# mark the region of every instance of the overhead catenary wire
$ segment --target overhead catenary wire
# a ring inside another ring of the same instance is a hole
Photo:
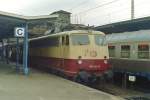
[[[83,14],[85,16],[87,12],[88,12],[95,9],[105,6],[109,5],[110,4],[114,3],[118,1],[121,1],[119,0],[113,0],[113,1],[102,4],[95,7],[90,8],[86,10],[73,14],[72,16],[75,16],[75,21],[73,22],[78,23],[78,16]],[[80,21],[82,21],[82,19],[80,17],[81,20]],[[73,18],[72,19],[73,21]],[[80,23],[81,22],[79,22],[79,23]]]
[[[130,16],[126,16],[125,18],[121,18],[119,21],[118,18],[116,20],[112,21],[111,19],[116,18],[118,14],[120,17],[120,15],[124,15],[124,14],[131,15],[127,13],[130,13],[128,9],[129,8],[131,8],[127,6],[127,7],[122,8],[117,10],[111,11],[113,12],[108,12],[104,14],[101,13],[96,15],[95,17],[95,14],[90,14],[90,19],[88,20],[97,19],[95,18],[100,18],[100,19],[96,21],[99,21],[105,19],[105,18],[108,19],[106,23],[100,24],[98,25],[109,24],[115,22],[127,20],[131,19],[130,18]],[[82,23],[87,24],[85,21],[85,18],[83,18],[84,22],[83,20]],[[102,18],[101,20],[101,16],[104,16],[106,17],[102,17]],[[111,15],[114,14],[116,15]],[[116,12],[117,12],[117,13],[116,14]],[[85,16],[84,15],[84,17],[85,17]],[[122,13],[122,14],[121,14],[121,13]]]
[[[115,14],[125,13],[126,12],[127,13],[131,13],[127,11],[129,10],[124,8],[129,8],[127,7],[123,8],[125,9],[121,9],[114,11],[103,14],[99,14],[96,16],[89,16],[93,18],[94,18],[102,16],[104,16],[107,15],[105,16]],[[122,11],[122,12],[121,13],[121,11]],[[116,12],[117,12],[118,13],[116,13]]]
[[[71,11],[74,9],[80,8],[79,7],[84,5],[84,4],[88,3],[89,0],[86,0],[76,5],[69,9]]]
[[[94,10],[94,9],[100,8],[100,7],[103,7],[116,2],[120,0],[114,0],[110,2],[105,3],[92,8],[89,8],[89,9],[82,11],[81,12],[74,14],[71,16],[72,17],[72,23],[74,18],[74,21],[75,23],[81,23],[81,22],[84,23],[84,21],[82,21],[82,19],[80,18],[80,15],[84,15],[85,18],[87,12],[91,11],[91,10]],[[78,17],[79,17],[80,21],[78,20]],[[73,17],[75,17],[73,18]]]
[[[85,13],[98,8],[109,5],[110,4],[114,3],[118,1],[121,1],[119,0],[113,0],[113,1],[102,4],[95,7],[90,8],[86,10],[76,13],[76,14],[80,14]]]
[[[97,21],[95,22],[100,22],[104,20],[105,20],[105,24],[104,22],[100,24],[97,25],[100,25],[108,24],[112,23],[122,21],[131,19],[130,18],[130,16],[126,16],[126,17],[120,19],[116,18],[117,16],[118,15],[110,16],[112,15],[108,13],[106,14],[102,14],[97,16],[93,16],[93,17],[89,19],[94,19]],[[121,12],[115,14],[119,14],[119,16],[125,15],[120,13],[125,13],[125,12],[128,13],[129,13],[128,10],[124,10],[124,12]],[[99,19],[95,19],[101,16],[106,16]],[[116,20],[111,20],[114,18]],[[107,20],[106,21],[106,19],[107,19]]]
[[[95,19],[96,17],[102,16],[103,16],[103,15],[108,17],[110,19],[109,23],[115,22],[117,21],[112,21],[111,18],[112,20],[115,16],[119,15],[119,16],[124,14],[120,14],[123,13],[127,15],[130,15],[128,16],[124,19],[125,18],[121,18],[120,21],[125,20],[129,20],[131,15],[130,12],[131,14],[131,5],[128,6],[122,9],[122,8],[120,10],[121,4],[118,10],[116,12],[116,10],[109,12],[107,8],[107,11],[106,10],[107,14],[102,14],[98,16],[97,15],[97,13],[95,17],[95,15],[94,13],[93,16],[91,16],[92,14],[88,12],[92,11],[90,12],[95,13],[96,13],[97,10],[95,12],[95,9],[100,8],[102,8],[106,6],[108,8],[111,6],[108,6],[118,1],[120,0],[113,0],[113,1],[102,4],[100,4],[94,7],[88,9],[82,10],[81,11],[76,13],[72,15],[73,18],[73,15],[78,16],[78,17],[77,16],[76,18],[76,22],[78,22],[85,23],[85,21],[82,21],[86,19],[84,18],[82,18],[83,17],[87,16],[87,13],[89,18],[89,13],[90,15],[90,17],[94,17],[94,18],[91,19]],[[135,9],[139,9],[144,6],[147,5],[149,4],[144,2],[140,3],[136,2],[135,1],[136,6]],[[134,18],[144,17],[149,16],[149,13],[145,13],[144,15],[140,16],[138,14],[134,15],[137,16]],[[136,10],[136,13],[140,12]],[[78,18],[79,17],[80,18],[80,22]],[[142,3],[146,4],[144,5]],[[81,15],[83,16],[81,18]],[[148,6],[146,7],[149,8]],[[128,9],[125,9],[126,8]]]
[[[130,11],[129,8],[130,10],[130,6],[126,7],[120,9],[119,7],[119,10],[116,10],[109,12],[105,14],[100,14],[99,16],[101,16],[106,15],[106,16],[114,14],[123,13],[125,12],[123,11],[129,11],[128,13],[130,13]],[[136,5],[136,8],[141,8],[139,7],[144,6],[146,5],[142,5],[138,3],[138,5]],[[96,15],[92,16],[95,18],[98,17],[98,16],[94,16]],[[148,3],[147,4],[148,6]],[[91,14],[91,13],[90,12],[90,14]],[[146,14],[145,13],[145,15],[146,15]],[[148,17],[148,14],[147,15]]]

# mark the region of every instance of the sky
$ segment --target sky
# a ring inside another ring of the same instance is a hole
[[[70,12],[72,13],[71,17],[71,21],[72,23],[83,24],[92,26],[92,25],[96,26],[103,25],[107,24],[121,21],[126,20],[130,20],[131,18],[131,0],[0,0],[0,11],[3,11],[18,14],[23,15],[30,16],[47,15],[55,11],[61,10],[65,10]],[[150,15],[150,8],[149,3],[150,5],[150,0],[135,0],[135,18],[138,18],[148,16]]]

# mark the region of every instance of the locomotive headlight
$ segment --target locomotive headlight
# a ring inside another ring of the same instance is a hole
[[[107,60],[104,60],[104,63],[107,64],[108,63]]]
[[[108,63],[107,60],[107,56],[104,56],[104,63],[107,64]]]
[[[82,60],[78,60],[78,64],[82,64]]]
[[[82,64],[82,59],[81,61],[82,56],[78,56],[78,64]]]

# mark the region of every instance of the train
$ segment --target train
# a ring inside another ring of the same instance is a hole
[[[48,68],[48,69],[56,71],[68,77],[70,77],[78,81],[80,81],[84,79],[85,82],[89,81],[89,79],[94,79],[98,77],[107,76],[108,73],[109,75],[110,66],[108,62],[109,57],[108,48],[108,47],[105,41],[106,37],[104,33],[103,32],[88,30],[74,30],[70,31],[67,31],[49,35],[31,39],[29,41],[29,60],[30,66],[44,68]]]
[[[109,58],[109,62],[112,66],[114,74],[115,73],[123,74],[127,74],[131,76],[135,76],[135,78],[142,77],[147,79],[150,80],[150,30],[138,30],[140,31],[126,32],[120,33],[116,33],[110,34],[106,36],[106,41],[108,45],[110,60]]]

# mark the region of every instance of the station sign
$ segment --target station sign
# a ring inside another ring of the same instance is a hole
[[[25,35],[25,28],[23,27],[16,27],[14,31],[14,36],[17,37],[24,37]]]
[[[134,82],[136,81],[136,76],[129,76],[129,81]]]

